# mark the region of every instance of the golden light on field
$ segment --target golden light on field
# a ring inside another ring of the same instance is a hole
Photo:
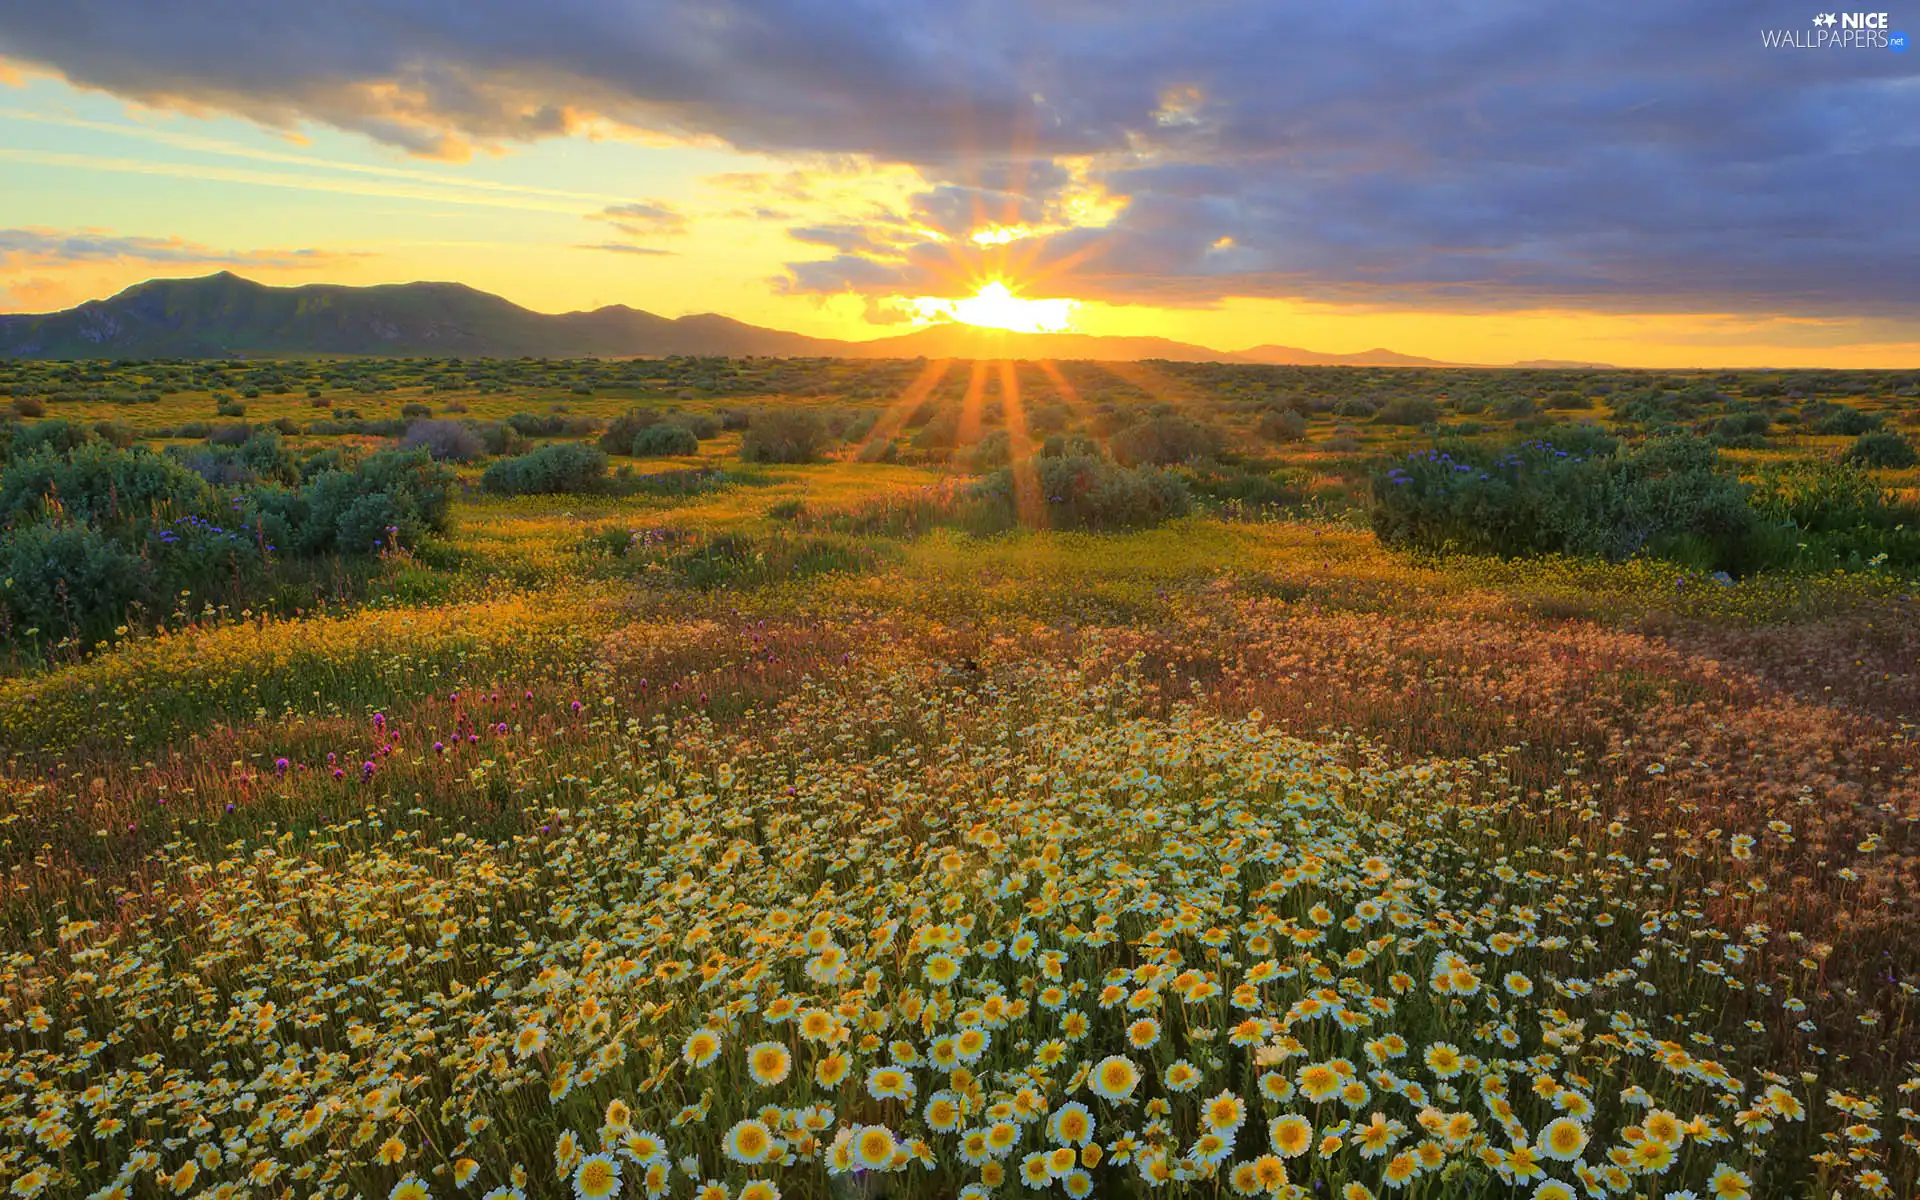
[[[994,280],[982,285],[974,295],[956,300],[922,296],[908,302],[908,307],[918,318],[928,321],[946,319],[979,327],[1027,333],[1064,331],[1070,328],[1070,317],[1078,302],[1064,298],[1030,299],[1019,296],[1002,281]]]

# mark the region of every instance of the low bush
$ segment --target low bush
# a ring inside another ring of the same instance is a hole
[[[11,457],[17,459],[29,457],[42,452],[65,454],[88,442],[92,436],[84,426],[64,419],[55,419],[26,424],[15,429],[10,444],[9,452]]]
[[[1719,417],[1707,426],[1706,435],[1715,445],[1723,448],[1756,449],[1766,447],[1766,438],[1772,424],[1771,416],[1765,411],[1756,409],[1737,412]]]
[[[1275,411],[1269,411],[1260,418],[1256,426],[1256,433],[1267,440],[1282,443],[1300,442],[1306,438],[1308,430],[1308,419],[1294,408]]]
[[[407,427],[400,446],[404,450],[425,450],[432,460],[466,462],[485,456],[486,448],[477,431],[460,421],[441,419],[417,421]]]
[[[489,466],[482,476],[481,485],[484,490],[500,495],[590,493],[606,488],[607,454],[596,448],[575,441],[547,445],[517,457],[505,459]]]
[[[599,441],[599,449],[610,455],[632,455],[636,436],[643,430],[659,424],[662,419],[658,413],[648,409],[632,409],[616,418],[609,424]]]
[[[1861,435],[1845,453],[1844,460],[1861,466],[1883,468],[1904,468],[1914,466],[1920,459],[1913,444],[1896,431],[1882,430]]]
[[[1872,564],[1874,554],[1920,555],[1920,540],[1896,537],[1908,515],[1889,505],[1879,488],[1857,470],[1813,463],[1767,473],[1750,489],[1721,465],[1711,441],[1685,436],[1656,438],[1633,450],[1622,449],[1606,434],[1565,428],[1517,445],[1494,449],[1456,445],[1414,454],[1373,476],[1372,526],[1384,542],[1436,550],[1456,549],[1506,556],[1559,553],[1617,560],[1644,554],[1707,569],[1743,572],[1769,567]]]
[[[1378,424],[1416,427],[1436,423],[1441,417],[1441,407],[1430,398],[1413,396],[1401,396],[1389,400],[1373,418]]]
[[[103,420],[95,423],[92,430],[100,439],[117,448],[123,449],[131,447],[140,437],[139,431],[125,422],[117,420]]]
[[[600,422],[591,416],[577,416],[556,412],[537,414],[523,412],[514,414],[504,422],[523,437],[581,437],[599,432]]]
[[[1883,418],[1846,405],[1823,401],[1806,405],[1802,415],[1810,424],[1811,431],[1817,435],[1855,437],[1879,429],[1884,423]]]
[[[1216,430],[1185,417],[1176,415],[1154,417],[1119,431],[1111,439],[1113,458],[1123,465],[1167,465],[1213,457],[1219,453],[1223,440]]]
[[[699,453],[699,440],[691,429],[678,423],[663,421],[641,429],[634,436],[630,451],[636,457],[695,455]]]
[[[1126,467],[1097,456],[1035,458],[1020,468],[1002,467],[976,484],[970,496],[977,504],[970,524],[987,529],[1006,529],[1020,524],[1027,512],[1037,512],[1049,528],[1073,530],[1117,530],[1149,527],[1189,512],[1192,500],[1186,484],[1173,473],[1152,467]],[[1030,497],[1022,494],[1026,488],[1034,489]]]
[[[11,407],[16,415],[23,418],[38,418],[44,416],[46,409],[45,402],[37,397],[17,396],[11,400]]]
[[[741,456],[745,461],[772,463],[802,463],[816,461],[828,440],[826,426],[814,412],[795,408],[768,408],[754,413],[742,442]]]

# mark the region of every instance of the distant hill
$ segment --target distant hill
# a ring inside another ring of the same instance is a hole
[[[42,358],[183,358],[240,355],[523,356],[551,357],[687,354],[738,355],[816,355],[840,353],[841,344],[746,324],[713,314],[671,319],[622,306],[554,315],[530,311],[492,294],[454,283],[416,283],[362,287],[331,285],[273,288],[224,272],[202,278],[148,281],[106,299],[46,315],[0,315],[0,356]]]
[[[1380,348],[1349,354],[1328,354],[1281,345],[1265,344],[1232,355],[1234,360],[1275,365],[1338,365],[1392,367],[1433,367],[1466,365],[1423,357],[1407,355]]]
[[[712,313],[670,318],[619,305],[562,314],[539,313],[462,284],[425,282],[359,287],[323,284],[274,288],[222,272],[207,277],[149,281],[65,311],[40,315],[0,314],[0,358],[168,358],[330,355],[348,356],[545,357],[702,355],[1064,359],[1213,361],[1297,365],[1416,367],[1457,365],[1378,349],[1343,356],[1269,344],[1236,353],[1155,337],[1105,337],[1073,333],[1014,333],[946,323],[865,342],[819,338],[751,325]]]

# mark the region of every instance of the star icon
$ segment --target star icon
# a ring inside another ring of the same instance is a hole
[[[1835,14],[1831,13],[1824,13],[1816,16],[1812,22],[1817,26],[1831,27],[1837,23],[1837,18]]]

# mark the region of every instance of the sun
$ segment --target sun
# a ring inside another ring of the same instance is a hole
[[[1001,280],[992,280],[981,286],[973,296],[954,300],[922,296],[907,303],[919,319],[931,321],[945,319],[984,328],[1027,333],[1058,332],[1070,329],[1070,317],[1078,302],[1065,298],[1027,299],[1018,295]]]

